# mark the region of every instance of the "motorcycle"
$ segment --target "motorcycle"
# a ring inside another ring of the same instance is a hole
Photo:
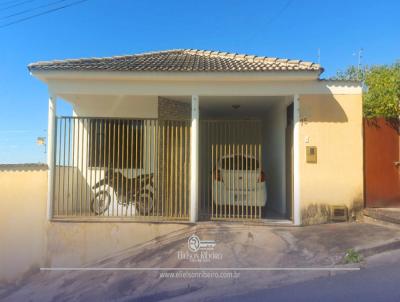
[[[119,171],[109,170],[104,173],[105,177],[96,183],[92,188],[96,192],[90,203],[90,210],[96,215],[100,215],[108,210],[112,202],[116,200],[118,205],[127,206],[131,205],[135,206],[136,212],[140,215],[146,215],[150,213],[154,205],[154,199],[153,174],[148,174],[140,175],[135,178],[127,178]]]

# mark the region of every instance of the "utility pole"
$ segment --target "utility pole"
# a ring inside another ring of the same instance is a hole
[[[320,64],[320,60],[321,56],[320,48],[318,48],[317,51],[317,63]]]
[[[358,52],[358,59],[357,72],[357,76],[359,80],[360,78],[360,74],[362,61],[363,55],[363,48],[360,48]]]

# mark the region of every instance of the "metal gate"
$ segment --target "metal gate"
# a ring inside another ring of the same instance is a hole
[[[112,219],[181,220],[189,220],[189,204],[190,122],[186,120],[128,119],[118,118],[57,117],[55,171],[53,205],[53,216],[57,218],[72,219],[70,218]]]
[[[200,158],[201,166],[200,217],[204,219],[262,219],[266,199],[265,175],[263,171],[261,135],[261,122],[257,120],[206,120],[201,122],[201,141]]]
[[[378,118],[373,120],[364,119],[364,151],[365,197],[366,207],[400,207],[400,146],[399,125],[397,120],[390,122],[382,118]]]

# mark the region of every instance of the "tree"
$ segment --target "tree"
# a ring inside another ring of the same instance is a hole
[[[352,65],[343,72],[341,70],[334,79],[339,80],[353,80],[360,81],[365,84],[366,90],[363,95],[363,108],[364,116],[368,118],[383,117],[389,119],[398,118],[400,115],[400,61],[391,65],[374,66],[360,69]]]

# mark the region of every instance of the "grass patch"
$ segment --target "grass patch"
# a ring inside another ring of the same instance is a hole
[[[359,263],[361,262],[363,258],[361,254],[353,249],[348,249],[345,254],[344,258],[344,262],[347,264],[355,263]]]

